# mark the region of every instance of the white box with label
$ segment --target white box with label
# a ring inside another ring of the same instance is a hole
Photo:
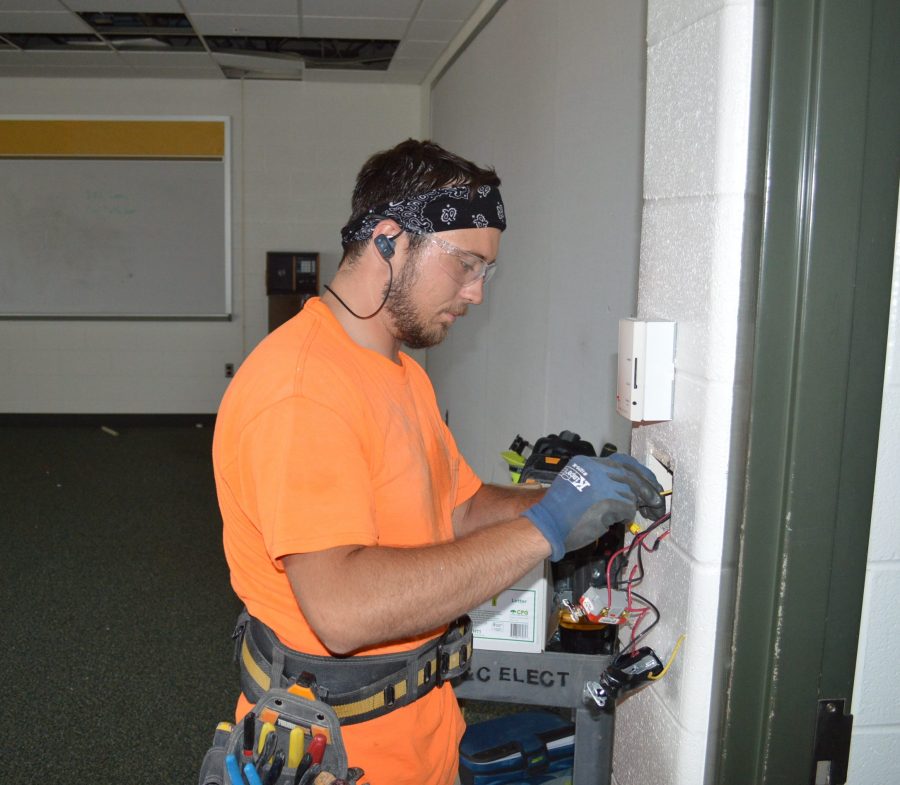
[[[618,358],[617,412],[634,422],[671,420],[673,415],[676,323],[672,321],[654,320],[641,320],[630,318],[619,320]]]
[[[549,563],[546,559],[521,578],[512,586],[469,612],[473,625],[473,644],[475,649],[527,652],[536,653],[544,650],[548,639],[553,631],[549,625],[552,615],[553,592]]]

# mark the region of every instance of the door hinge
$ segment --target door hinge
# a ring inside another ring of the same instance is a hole
[[[814,748],[813,769],[809,785],[842,785],[846,784],[853,720],[852,715],[844,715],[845,699],[825,699],[818,702]]]

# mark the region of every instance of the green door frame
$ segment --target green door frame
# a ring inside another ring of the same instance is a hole
[[[721,785],[806,785],[811,779],[818,700],[851,698],[864,582],[882,392],[900,162],[900,104],[896,93],[900,78],[896,41],[900,35],[900,4],[893,0],[773,0],[764,208],[745,503],[740,544],[733,641],[715,781]]]

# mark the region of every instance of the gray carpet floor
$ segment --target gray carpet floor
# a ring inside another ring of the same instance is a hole
[[[239,605],[230,588],[221,545],[221,526],[215,497],[210,458],[212,427],[192,424],[112,425],[117,436],[102,430],[98,423],[60,426],[0,423],[0,610],[2,650],[0,677],[4,690],[0,720],[0,784],[11,785],[38,783],[185,785],[196,782],[199,765],[218,721],[232,718],[239,681],[229,638]]]

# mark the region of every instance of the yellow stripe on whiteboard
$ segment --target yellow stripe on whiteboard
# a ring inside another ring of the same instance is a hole
[[[110,158],[223,159],[225,152],[225,124],[220,121],[102,120],[12,120],[0,120],[0,157]]]

